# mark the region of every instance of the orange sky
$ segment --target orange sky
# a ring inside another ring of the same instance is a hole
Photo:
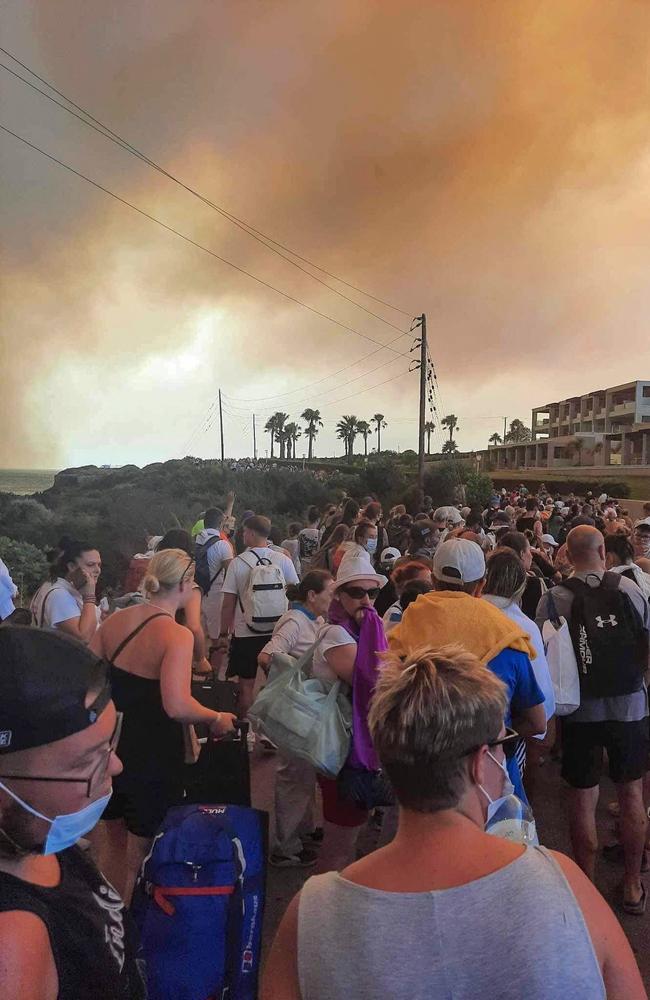
[[[459,447],[481,447],[506,416],[529,418],[532,405],[650,375],[647,209],[650,202],[650,6],[634,0],[400,2],[336,0],[326,5],[293,2],[134,2],[108,6],[95,0],[8,0],[1,15],[2,44],[57,87],[207,197],[333,272],[414,314],[426,311],[445,412],[459,415]],[[297,416],[307,406],[320,407],[325,423],[316,450],[333,454],[335,421],[345,412],[367,419],[380,409],[388,418],[385,447],[417,446],[417,375],[404,376],[365,393],[409,366],[386,350],[311,388],[301,389],[369,354],[376,346],[300,308],[162,230],[5,135],[1,135],[3,259],[0,420],[12,430],[0,440],[0,467],[51,467],[87,463],[142,463],[186,454],[215,455],[217,425],[202,431],[217,389],[252,402],[228,403],[227,451],[251,454],[251,413],[263,424],[272,408]],[[382,344],[396,339],[397,332],[311,281],[180,189],[0,70],[3,124],[200,243]],[[409,319],[363,298],[363,303],[406,330]]]

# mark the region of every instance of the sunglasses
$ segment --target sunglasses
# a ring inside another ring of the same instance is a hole
[[[501,746],[503,750],[505,758],[508,761],[514,758],[521,737],[517,732],[506,726],[506,734],[504,737],[488,742],[487,746],[491,748]],[[480,745],[471,748],[463,753],[461,756],[466,756],[476,752],[480,749]]]
[[[362,600],[367,595],[370,600],[375,600],[380,592],[380,588],[377,586],[367,589],[361,587],[352,586],[348,587],[342,587],[341,591],[351,598],[357,600]]]

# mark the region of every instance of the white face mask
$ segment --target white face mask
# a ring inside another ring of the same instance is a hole
[[[529,845],[538,845],[535,822],[532,811],[528,805],[517,797],[505,764],[499,762],[489,750],[487,754],[504,773],[504,779],[501,795],[494,800],[481,785],[478,786],[489,802],[484,828],[486,833],[504,838],[514,842]]]

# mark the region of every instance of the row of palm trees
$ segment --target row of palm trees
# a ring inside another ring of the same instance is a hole
[[[385,416],[381,413],[377,413],[368,421],[360,419],[355,415],[344,415],[338,422],[336,428],[337,437],[344,442],[346,458],[353,458],[356,437],[362,437],[364,441],[364,456],[368,455],[368,438],[376,432],[377,441],[376,452],[381,453],[381,431],[387,427]],[[278,411],[267,420],[264,430],[270,435],[270,458],[275,457],[275,446],[278,445],[278,457],[282,459],[296,459],[296,442],[303,435],[303,431],[295,421],[290,421],[288,414]],[[323,424],[319,410],[307,408],[301,415],[300,419],[305,422],[304,433],[308,440],[308,458],[312,460],[314,452],[314,442]],[[443,453],[452,453],[458,450],[453,434],[458,428],[458,419],[453,413],[442,419],[441,424],[448,429],[449,437],[442,449]],[[435,429],[435,425],[431,420],[424,424],[427,438],[427,453],[431,454],[431,436]]]

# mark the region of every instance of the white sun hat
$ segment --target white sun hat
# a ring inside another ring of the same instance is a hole
[[[375,581],[378,587],[383,588],[388,581],[386,577],[377,573],[372,565],[368,553],[364,551],[350,551],[343,556],[337,574],[335,588],[336,590],[352,582],[362,580],[370,580]]]

